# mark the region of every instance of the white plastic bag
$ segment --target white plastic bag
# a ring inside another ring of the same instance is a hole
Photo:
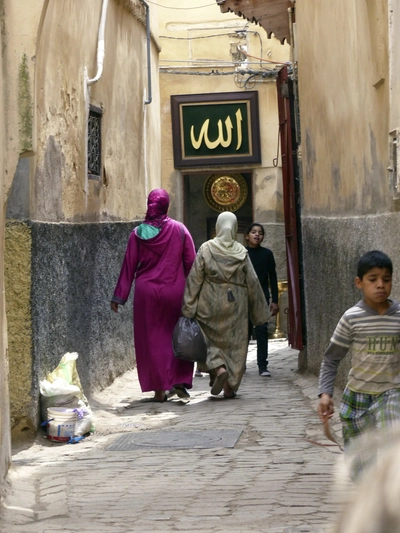
[[[41,416],[43,421],[47,421],[47,408],[52,407],[63,407],[66,409],[77,409],[82,413],[78,419],[75,428],[75,436],[81,436],[93,431],[92,424],[92,413],[88,402],[84,394],[76,367],[76,361],[79,355],[75,352],[73,353],[66,353],[62,358],[57,368],[47,375],[45,380],[40,382],[41,404]]]
[[[70,384],[63,378],[60,377],[51,382],[46,379],[40,382],[40,393],[44,396],[48,397],[62,395],[70,395],[77,396],[80,394],[80,390],[78,386]]]

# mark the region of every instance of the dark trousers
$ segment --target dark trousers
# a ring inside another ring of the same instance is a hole
[[[255,335],[257,343],[257,361],[259,372],[260,374],[267,369],[268,365],[268,323],[262,324],[264,325],[255,326]],[[253,326],[251,322],[249,322],[249,341],[253,330]]]

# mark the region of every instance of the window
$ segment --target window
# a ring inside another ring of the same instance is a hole
[[[102,111],[101,109],[91,105],[89,110],[88,129],[88,175],[89,179],[100,179],[101,173],[101,133]]]

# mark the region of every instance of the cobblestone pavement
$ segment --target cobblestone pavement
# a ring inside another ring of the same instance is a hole
[[[135,371],[128,372],[90,400],[96,422],[96,433],[75,445],[52,443],[41,435],[32,446],[15,451],[2,511],[2,531],[9,533],[91,532],[108,533],[188,531],[198,533],[252,532],[275,533],[325,533],[330,531],[342,504],[351,490],[351,484],[344,475],[338,476],[342,455],[336,446],[317,446],[306,439],[328,445],[316,414],[317,378],[297,373],[297,351],[289,349],[285,340],[270,341],[270,378],[258,376],[255,358],[255,345],[250,345],[247,369],[237,398],[233,400],[210,396],[207,376],[194,378],[190,402],[172,399],[165,403],[155,403],[143,400],[151,394],[141,394]],[[124,433],[152,437],[154,429],[184,432],[193,431],[206,437],[206,431],[237,430],[240,436],[234,447],[188,448],[179,449],[157,442],[155,446],[139,445],[129,451],[109,451],[109,447]]]

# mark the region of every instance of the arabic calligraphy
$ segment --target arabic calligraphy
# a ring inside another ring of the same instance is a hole
[[[218,137],[214,140],[209,139],[208,131],[210,122],[210,119],[206,119],[202,125],[197,140],[195,137],[194,125],[191,125],[190,136],[191,142],[194,149],[198,150],[204,141],[204,143],[208,149],[212,150],[220,146],[226,148],[230,146],[232,142],[232,136],[233,124],[229,114],[224,122],[225,124],[226,137],[225,138],[223,123],[221,119],[217,121],[218,133]],[[237,141],[236,151],[239,150],[242,144],[242,114],[240,109],[238,109],[235,114],[236,119]]]

